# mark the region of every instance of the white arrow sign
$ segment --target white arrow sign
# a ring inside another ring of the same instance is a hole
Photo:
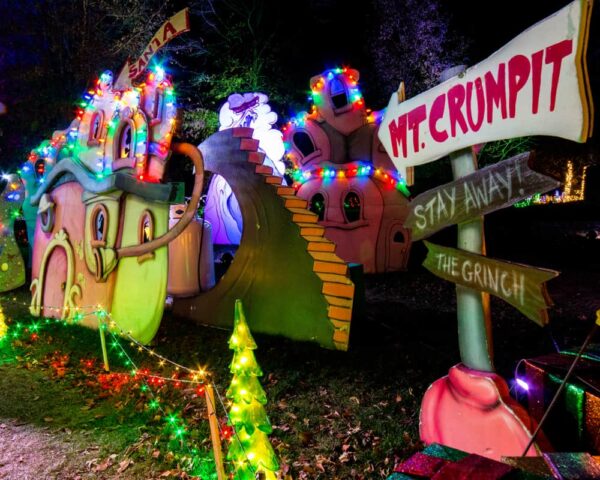
[[[472,145],[507,138],[534,135],[555,136],[584,143],[591,134],[592,106],[588,77],[584,60],[587,43],[592,0],[575,0],[558,12],[528,29],[487,59],[464,72],[417,96],[399,103],[397,92],[392,95],[378,134],[387,152],[400,172],[404,173],[407,167],[431,162],[453,152]]]

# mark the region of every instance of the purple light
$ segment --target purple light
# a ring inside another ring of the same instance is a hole
[[[519,378],[516,378],[516,382],[517,384],[521,389],[525,391],[529,391],[529,387],[528,383],[523,380]]]

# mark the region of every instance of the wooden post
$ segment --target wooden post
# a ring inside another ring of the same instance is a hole
[[[105,326],[104,322],[102,320],[98,319],[99,321],[98,326],[101,343],[102,352],[103,356],[104,370],[108,372],[109,370],[110,372],[108,356],[107,352],[105,336],[105,331],[104,333]]]
[[[215,400],[213,388],[211,384],[205,384],[205,397],[207,405],[207,411],[213,449],[215,462],[215,466],[218,480],[226,480],[226,477],[223,464],[222,452],[218,422],[215,405]]]
[[[491,319],[489,307],[489,294],[456,284],[459,347],[462,363],[468,367],[476,370],[494,372],[492,356]],[[466,251],[479,254],[485,254],[484,229],[482,218],[458,225],[457,247]],[[453,176],[455,180],[477,171],[477,160],[472,148],[467,148],[450,154]],[[442,82],[459,74],[465,70],[464,64],[443,71],[441,78]]]
[[[406,167],[406,176],[405,180],[406,186],[414,186],[414,167]],[[398,97],[398,103],[403,103],[406,99],[405,84],[402,80],[397,91]]]

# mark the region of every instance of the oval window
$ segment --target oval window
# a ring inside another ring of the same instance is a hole
[[[108,223],[108,216],[106,208],[101,204],[95,206],[91,217],[92,243],[96,245],[100,244],[104,245],[106,240],[107,231]]]
[[[164,100],[164,95],[162,90],[157,89],[155,95],[152,113],[152,118],[159,121],[162,117],[163,106]]]
[[[92,141],[97,140],[101,137],[103,122],[103,113],[100,111],[95,113],[92,119],[90,130],[89,140]]]
[[[395,243],[403,243],[405,242],[405,238],[402,232],[401,231],[397,231],[394,235],[393,240]]]
[[[311,199],[309,205],[309,210],[314,213],[318,215],[318,220],[323,222],[325,215],[325,197],[320,193],[316,193]]]
[[[131,123],[126,123],[122,128],[119,136],[118,147],[119,148],[118,153],[118,158],[130,158],[132,155],[133,131]]]
[[[356,192],[349,192],[344,199],[343,208],[345,217],[347,222],[351,223],[360,220],[361,216],[361,203],[360,198]]]
[[[299,131],[294,133],[293,138],[293,142],[296,147],[301,153],[305,157],[313,153],[316,149],[314,143],[311,138],[309,134],[303,131]]]
[[[52,206],[40,213],[40,219],[41,227],[44,232],[50,232],[54,225],[54,210]]]
[[[140,220],[139,231],[139,243],[142,244],[151,242],[154,238],[154,228],[152,215],[149,211],[145,211],[142,216]]]
[[[343,81],[338,77],[334,77],[330,82],[330,94],[333,105],[336,109],[344,108],[348,103],[348,97],[346,92],[346,88]]]

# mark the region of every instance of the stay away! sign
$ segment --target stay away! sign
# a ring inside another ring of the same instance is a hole
[[[549,135],[584,143],[591,134],[592,112],[591,93],[584,59],[587,45],[592,0],[576,0],[558,12],[528,29],[486,60],[420,95],[399,103],[397,92],[392,95],[378,134],[387,152],[400,172],[404,174],[407,167],[427,163],[468,146],[501,139],[533,135]]]
[[[408,216],[404,225],[411,229],[411,237],[413,241],[422,239],[448,226],[472,220],[488,213],[507,207],[536,193],[540,193],[558,187],[561,183],[529,168],[528,161],[531,153],[527,152],[484,168],[454,181],[429,190],[419,195],[410,202]]]

